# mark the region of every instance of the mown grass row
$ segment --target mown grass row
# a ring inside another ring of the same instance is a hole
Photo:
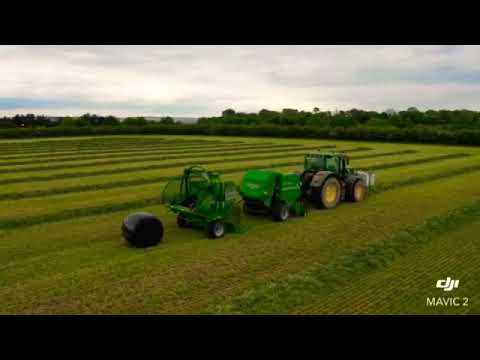
[[[454,295],[461,298],[477,293],[480,286],[480,258],[477,254],[480,250],[480,240],[477,235],[480,230],[480,217],[463,224],[459,224],[458,228],[435,236],[432,241],[397,259],[394,263],[383,269],[363,275],[359,280],[351,283],[331,293],[317,298],[294,310],[296,314],[442,314],[451,314],[480,313],[480,303],[471,301],[468,306],[455,308],[447,307],[426,307],[426,298],[432,296],[432,285],[439,279],[444,278],[445,274],[454,274],[456,279],[461,279],[461,286],[455,290]],[[355,299],[354,304],[350,299]]]
[[[51,165],[49,164],[56,161],[45,160],[49,165],[33,166],[16,168],[0,169],[0,174],[43,171],[78,168],[86,167],[98,164],[100,166],[128,163],[130,161],[162,161],[182,159],[197,157],[203,157],[207,158],[224,156],[228,154],[232,155],[261,154],[270,153],[274,151],[307,150],[315,149],[318,147],[303,147],[300,145],[295,144],[293,145],[276,145],[256,147],[257,146],[243,146],[238,148],[229,146],[224,148],[219,146],[212,150],[208,150],[198,149],[197,151],[187,150],[182,150],[178,151],[174,150],[161,152],[156,154],[154,153],[137,155],[131,154],[123,154],[117,158],[105,157],[93,157],[90,159],[82,159],[74,158],[73,161],[89,161],[86,163],[72,163],[68,160],[65,164],[63,160],[59,160],[62,164]]]
[[[125,141],[127,142],[133,139],[143,138],[146,141],[161,141],[170,140],[172,137],[164,136],[147,137],[143,136],[131,135],[124,136],[118,135],[120,136],[108,136],[99,138],[95,136],[87,137],[71,137],[60,139],[62,138],[38,139],[26,139],[22,140],[20,139],[9,141],[4,141],[0,142],[0,146],[18,146],[20,147],[25,145],[48,146],[55,144],[61,145],[64,144],[76,144],[80,143],[87,144],[91,143],[91,144],[111,142]],[[199,140],[208,141],[211,139],[202,138]],[[178,137],[177,135],[176,139],[185,139],[185,137]]]
[[[171,168],[182,166],[187,166],[192,165],[192,161],[187,161],[183,162],[177,162],[169,164],[155,164],[108,169],[89,171],[84,172],[64,173],[47,175],[18,177],[19,178],[8,178],[0,179],[0,185],[14,184],[37,181],[48,181],[52,180],[82,177],[86,177],[117,174],[147,170],[153,170]],[[285,157],[285,154],[277,154],[267,157],[261,157],[255,156],[229,159],[225,159],[225,161],[232,162],[238,162],[254,160],[271,159],[275,159]],[[346,152],[354,152],[371,150],[371,148],[363,147],[356,148],[343,150]],[[199,164],[212,164],[220,162],[216,159],[214,160],[200,161]],[[315,149],[318,147],[313,147],[309,149]],[[295,148],[296,151],[299,148]]]
[[[370,154],[357,156],[349,157],[352,159],[369,159],[373,158],[389,156],[398,155],[414,154],[420,152],[417,150],[411,149],[407,149],[405,150],[393,151],[374,154]]]
[[[387,183],[381,183],[374,187],[371,191],[374,192],[381,192],[394,189],[399,187],[412,185],[415,184],[419,184],[435,180],[439,178],[445,178],[454,177],[475,172],[480,171],[480,164],[468,166],[461,168],[455,168],[454,171],[446,172],[439,174],[429,174],[417,176],[411,178],[401,179]]]
[[[228,302],[215,307],[208,313],[225,314],[254,314],[269,313],[284,314],[304,305],[313,298],[328,294],[350,283],[360,276],[386,268],[399,258],[432,241],[437,235],[456,230],[461,225],[477,220],[480,216],[480,200],[470,205],[452,210],[446,215],[429,218],[420,225],[409,227],[380,242],[372,243],[363,248],[339,257],[326,265],[322,264],[314,265],[307,271],[289,276],[283,279],[266,283],[228,301]]]
[[[143,149],[144,151],[152,149],[167,149],[174,147],[193,148],[212,147],[220,144],[229,145],[233,145],[246,144],[241,141],[224,142],[222,141],[213,141],[206,143],[193,140],[183,141],[173,141],[167,141],[145,144],[139,141],[135,144],[126,145],[121,143],[89,148],[71,149],[58,149],[42,150],[42,149],[26,151],[17,151],[7,152],[3,151],[0,159],[6,160],[25,159],[32,157],[48,157],[80,154],[84,155],[101,153],[132,152],[137,151],[137,149]]]
[[[145,313],[200,313],[209,306],[218,304],[249,289],[254,285],[277,279],[303,271],[316,263],[328,263],[341,254],[378,241],[406,226],[416,224],[424,218],[442,214],[451,209],[463,206],[473,198],[478,198],[478,189],[462,186],[476,179],[476,174],[383,193],[359,204],[343,204],[334,211],[317,211],[304,219],[298,218],[279,224],[266,219],[254,218],[254,223],[261,225],[244,235],[230,235],[221,241],[210,241],[200,232],[178,229],[175,225],[175,218],[160,205],[141,209],[161,216],[166,222],[167,234],[164,245],[142,251],[135,251],[127,247],[120,237],[119,224],[130,211],[87,217],[11,231],[0,231],[2,268],[0,313],[55,313],[62,314],[95,313],[124,314]],[[439,193],[448,193],[452,199],[439,198],[435,207],[430,206]],[[311,236],[320,232],[322,236]]]
[[[471,156],[471,154],[465,153],[453,153],[449,154],[434,156],[432,157],[422,158],[411,160],[402,161],[390,163],[384,163],[372,166],[366,168],[364,169],[370,171],[387,169],[392,167],[396,167],[406,165],[411,165],[428,163],[433,161],[437,161],[462,158],[466,157]]]
[[[121,146],[115,147],[112,146],[105,149],[78,151],[40,152],[30,153],[15,155],[10,155],[0,156],[0,160],[7,161],[10,163],[33,161],[40,159],[76,158],[80,159],[85,158],[89,158],[93,156],[114,156],[118,154],[127,154],[143,152],[147,153],[151,151],[166,151],[174,149],[181,150],[209,149],[221,146],[246,146],[247,144],[241,142],[235,143],[225,143],[201,144],[195,143],[176,143],[152,145],[137,144],[137,146],[131,147],[125,147]],[[254,143],[254,145],[262,145],[266,146],[275,144],[261,142],[263,143]]]
[[[113,146],[117,145],[122,146],[133,146],[139,142],[139,140],[144,144],[161,144],[189,142],[194,141],[200,144],[207,144],[221,141],[222,140],[217,140],[174,138],[147,138],[144,137],[140,138],[127,138],[129,139],[122,138],[118,139],[114,138],[98,140],[99,139],[74,141],[65,141],[61,142],[57,141],[49,141],[42,143],[38,142],[12,143],[4,143],[0,142],[0,151],[15,151],[36,150],[34,151],[45,149],[49,150],[53,149],[68,149],[77,150],[86,148],[90,148],[94,149]]]
[[[100,155],[107,157],[111,155],[133,154],[142,153],[185,150],[194,151],[201,149],[208,149],[222,146],[241,146],[241,143],[235,144],[227,144],[220,143],[212,145],[200,145],[196,144],[184,145],[178,145],[172,144],[165,146],[151,145],[153,146],[145,146],[139,145],[130,149],[121,147],[117,149],[104,150],[80,151],[57,152],[45,153],[39,153],[15,155],[0,156],[0,161],[10,162],[21,161],[28,161],[32,160],[39,161],[47,161],[51,159],[75,157],[80,159],[84,157]],[[264,145],[272,145],[274,144],[262,143],[255,143],[255,145],[259,144]]]
[[[300,147],[303,145],[297,144],[255,144],[241,144],[237,145],[225,144],[220,144],[204,146],[172,146],[147,149],[138,148],[133,151],[118,151],[114,153],[105,152],[88,154],[60,156],[57,155],[41,157],[42,161],[50,163],[62,163],[82,161],[123,158],[127,159],[141,157],[146,155],[195,154],[199,152],[205,153],[212,152],[219,150],[229,152],[247,149],[270,149],[280,148],[286,146],[296,146]],[[6,160],[0,164],[1,167],[36,164],[39,162],[39,157],[26,159],[10,161]],[[334,147],[333,145],[328,147]]]
[[[154,196],[133,201],[89,207],[74,209],[63,210],[59,212],[25,218],[17,218],[0,220],[0,229],[11,229],[36,225],[47,222],[53,222],[86,216],[98,215],[108,213],[144,207],[161,204],[161,196]],[[429,177],[427,176],[413,177],[403,181],[399,181],[383,189],[381,188],[375,191],[377,193],[419,183],[423,183],[441,178],[447,178],[453,176],[451,171],[447,171]],[[292,165],[291,161],[284,163],[276,163],[271,165],[251,166],[244,166],[220,170],[219,173],[224,174],[230,174],[244,171],[248,169],[261,168],[269,168],[284,167]],[[466,174],[479,171],[480,167],[469,167],[457,172],[454,175],[461,173]],[[390,168],[407,166],[411,166],[406,161],[401,161],[395,166],[391,163]],[[430,162],[444,160],[444,156],[438,156],[435,158],[430,158]],[[168,180],[171,176],[166,176],[162,177],[158,177],[157,180],[159,182]],[[418,164],[418,161],[412,160],[411,164]],[[372,165],[372,168],[378,165]]]
[[[149,178],[141,178],[129,180],[117,181],[99,184],[88,184],[82,185],[48,189],[37,190],[18,192],[13,192],[0,194],[0,201],[41,197],[46,196],[91,191],[104,190],[108,189],[144,185],[158,183],[167,180],[170,176],[157,176]],[[418,152],[414,150],[405,150],[401,151],[387,152],[374,154],[353,156],[349,157],[352,159],[363,159],[385,157],[395,155],[410,154]],[[279,165],[271,164],[268,166],[271,168],[295,165],[300,165],[300,162],[284,162]],[[246,167],[242,167],[242,172]],[[342,151],[347,151],[347,149]]]

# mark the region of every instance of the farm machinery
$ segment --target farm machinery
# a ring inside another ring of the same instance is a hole
[[[304,170],[301,176],[302,180],[302,190],[306,198],[312,202],[316,207],[329,209],[335,207],[340,201],[347,200],[354,202],[362,201],[366,195],[368,189],[375,184],[375,174],[362,171],[356,171],[349,166],[349,159],[347,155],[339,153],[329,152],[313,152],[305,155],[304,162]]]
[[[167,206],[173,213],[177,214],[177,225],[180,227],[191,227],[204,229],[210,238],[218,238],[223,236],[226,231],[238,231],[241,213],[240,198],[234,183],[221,181],[219,174],[215,172],[210,172],[199,166],[193,166],[184,170],[183,175],[170,179],[163,190],[161,202]]]
[[[269,170],[249,170],[243,178],[240,188],[240,193],[244,202],[243,211],[248,214],[261,214],[270,213],[275,221],[287,221],[292,209],[296,215],[305,215],[305,205],[307,200],[319,208],[333,208],[341,201],[346,200],[358,202],[363,200],[369,187],[374,185],[375,175],[360,171],[356,171],[349,166],[349,158],[345,154],[329,152],[313,152],[305,155],[303,172],[298,174],[291,173],[285,174]]]
[[[312,152],[305,155],[303,173],[282,173],[269,170],[250,170],[243,176],[239,191],[233,182],[223,182],[217,172],[207,171],[198,165],[185,168],[182,175],[170,179],[163,190],[160,202],[166,205],[168,209],[177,215],[176,221],[178,226],[182,228],[190,227],[204,229],[210,238],[220,238],[228,231],[239,231],[242,212],[240,204],[243,199],[243,212],[247,214],[270,214],[275,221],[285,221],[292,214],[303,216],[306,212],[306,202],[311,203],[317,207],[329,209],[337,206],[339,202],[344,200],[358,202],[364,199],[369,188],[375,184],[375,174],[362,171],[356,171],[349,166],[349,158],[346,154],[331,152]],[[160,220],[148,213],[135,213],[126,218],[122,226],[123,237],[131,244],[137,247],[145,247],[155,245],[163,239],[163,226]]]
[[[290,173],[286,174],[268,170],[249,170],[243,178],[240,187],[240,193],[244,201],[243,209],[246,214],[271,214],[274,220],[279,221],[284,221],[288,219],[292,210],[297,215],[305,216],[305,210],[304,197],[302,191],[302,186],[301,177],[297,174]]]

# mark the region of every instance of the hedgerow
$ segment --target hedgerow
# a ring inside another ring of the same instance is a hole
[[[373,141],[426,143],[480,145],[480,129],[475,128],[469,129],[447,129],[424,125],[405,128],[399,128],[391,126],[379,127],[364,125],[349,127],[340,127],[330,128],[326,127],[291,125],[287,126],[273,125],[227,125],[177,124],[173,125],[153,124],[142,126],[128,126],[124,125],[112,126],[82,127],[77,128],[73,127],[25,128],[0,129],[0,138],[21,138],[67,136],[124,135],[208,135],[295,138],[356,140]]]

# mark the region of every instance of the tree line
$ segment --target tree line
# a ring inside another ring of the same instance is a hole
[[[280,111],[262,110],[257,113],[246,113],[236,112],[232,109],[227,109],[218,117],[204,117],[199,119],[198,123],[204,125],[247,125],[252,126],[256,125],[303,126],[309,126],[327,128],[349,128],[362,126],[375,127],[387,127],[403,129],[419,126],[432,126],[446,130],[467,129],[480,129],[480,112],[465,110],[430,110],[423,112],[414,107],[410,107],[406,110],[398,112],[392,109],[381,112],[354,109],[343,111],[320,111],[317,107],[310,111],[301,111],[294,109],[284,109]]]
[[[148,120],[144,117],[128,117],[121,120],[114,116],[101,116],[88,113],[78,117],[73,117],[69,116],[54,118],[43,115],[38,115],[30,114],[22,115],[18,114],[12,117],[4,117],[0,118],[0,128],[31,128],[54,127],[73,127],[106,126],[115,126],[119,125],[144,126],[148,124],[157,123],[168,125],[172,125],[176,123],[174,119],[168,116],[162,118],[158,121]]]
[[[315,108],[312,112],[300,111],[293,109],[285,109],[280,112],[263,110],[258,113],[238,113],[231,109],[224,110],[221,116],[200,118],[196,124],[183,124],[170,117],[163,118],[159,121],[148,121],[142,117],[133,117],[120,120],[112,116],[103,117],[87,114],[77,118],[63,117],[52,124],[50,119],[43,116],[25,115],[18,115],[11,118],[0,118],[0,124],[11,122],[13,126],[0,126],[0,138],[15,138],[53,136],[151,134],[252,136],[333,139],[451,144],[480,145],[480,112],[464,110],[431,110],[423,112],[413,108],[398,112],[392,110],[380,112],[357,110],[327,112]]]
[[[119,126],[51,127],[0,129],[0,138],[21,138],[67,136],[106,135],[195,135],[272,137],[295,138],[357,140],[391,142],[407,142],[441,144],[480,145],[480,129],[460,129],[453,131],[431,127],[423,126],[408,128],[394,128],[363,126],[357,127],[341,127],[333,129],[323,127],[295,125],[291,126],[263,125],[254,126],[248,125],[221,125],[183,124],[168,125],[156,123],[142,126]]]

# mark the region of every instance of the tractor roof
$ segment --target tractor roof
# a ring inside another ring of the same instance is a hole
[[[348,158],[348,156],[347,155],[343,153],[333,152],[328,152],[314,151],[306,154],[306,156],[321,157],[321,156],[326,157],[339,157]]]

